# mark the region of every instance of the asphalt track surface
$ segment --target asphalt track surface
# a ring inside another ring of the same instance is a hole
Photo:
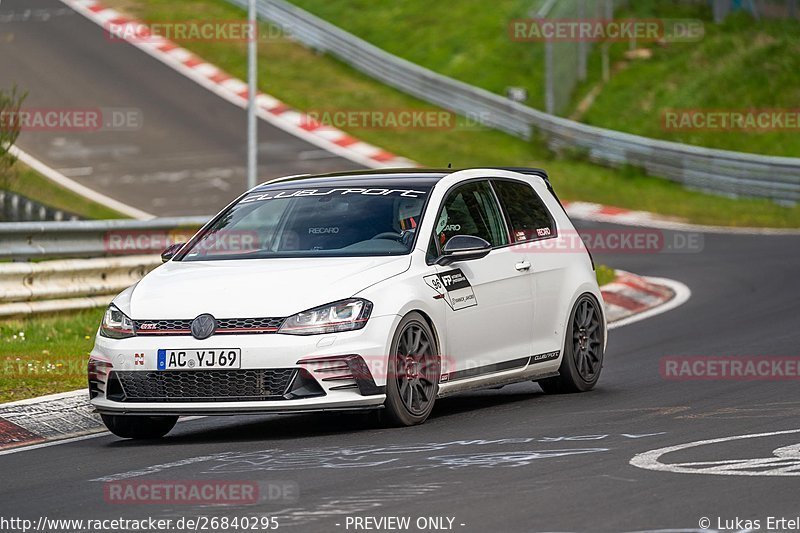
[[[531,382],[439,400],[431,418],[421,427],[381,430],[365,415],[306,415],[203,418],[180,423],[167,438],[155,443],[124,441],[108,435],[0,456],[0,517],[89,519],[272,516],[288,531],[359,531],[347,520],[356,517],[411,517],[410,531],[436,531],[434,527],[417,528],[417,518],[450,517],[453,531],[475,532],[696,530],[707,517],[712,529],[745,529],[735,518],[766,521],[768,517],[796,517],[798,478],[767,473],[797,474],[799,433],[786,433],[695,447],[665,455],[659,460],[670,464],[762,458],[746,475],[718,475],[647,470],[630,464],[633,457],[647,451],[709,439],[800,429],[800,398],[796,381],[669,381],[660,376],[660,360],[667,356],[797,356],[800,237],[708,234],[699,253],[597,255],[596,260],[641,274],[676,279],[690,287],[693,297],[677,310],[611,331],[603,376],[597,389],[581,395],[546,396]],[[78,16],[66,24],[55,18],[47,22],[47,38],[30,23],[11,26],[15,37],[1,41],[0,73],[14,72],[21,84],[36,88],[29,101],[38,105],[97,105],[142,107],[153,130],[132,140],[120,134],[66,138],[90,149],[85,158],[73,161],[55,135],[23,135],[21,146],[57,168],[92,166],[93,172],[80,181],[141,208],[164,214],[214,211],[232,194],[242,169],[233,172],[228,191],[216,190],[192,174],[210,166],[236,169],[243,156],[243,112],[125,44],[95,47],[97,27]],[[211,506],[163,503],[132,505],[110,503],[103,497],[107,481],[124,478],[139,481],[221,481],[271,483],[297,490],[297,498],[243,505]],[[316,149],[262,124],[270,173],[295,172],[306,165],[331,169],[344,163],[336,158],[297,161],[299,152]],[[158,178],[165,171],[190,170],[191,179],[174,181]],[[152,201],[180,190],[188,197],[158,206]],[[134,179],[124,184],[111,179],[123,166]],[[24,6],[62,7],[56,1],[26,0]],[[784,460],[777,467],[767,459],[782,448]],[[23,3],[4,0],[0,12]],[[159,72],[156,79],[141,75],[143,68]],[[78,58],[63,53],[68,47],[82,51]],[[76,526],[57,530],[87,530]]]
[[[161,216],[213,214],[245,189],[246,112],[129,44],[109,39],[102,28],[56,0],[1,0],[0,5],[0,84],[7,89],[14,84],[28,93],[24,108],[55,110],[103,110],[103,129],[92,131],[23,131],[17,143],[23,150],[81,184],[144,211]],[[312,173],[359,168],[356,163],[340,158],[260,120],[258,128],[259,178],[264,179],[297,173]],[[138,119],[122,123],[123,127],[106,124],[130,110]]]

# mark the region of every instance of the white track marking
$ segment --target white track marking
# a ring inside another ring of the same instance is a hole
[[[154,218],[154,215],[141,210],[104,195],[76,182],[25,152],[16,146],[11,146],[9,152],[25,164],[55,183],[87,199],[138,220],[148,220]]]
[[[661,314],[676,308],[683,304],[691,298],[691,291],[688,286],[680,282],[666,278],[648,277],[642,277],[647,281],[652,283],[666,286],[674,292],[675,296],[670,300],[662,304],[638,314],[623,319],[609,324],[607,329],[613,329],[626,326]]]
[[[232,452],[225,452],[221,453],[184,459],[167,463],[149,466],[141,469],[119,473],[92,479],[89,481],[102,482],[107,482],[124,480],[156,473],[169,469],[213,460],[223,457]]]
[[[705,462],[669,464],[660,461],[661,457],[670,453],[707,445],[748,439],[800,433],[800,429],[788,430],[754,434],[750,434],[703,440],[662,448],[641,453],[633,457],[629,462],[633,466],[648,470],[677,473],[684,473],[714,475],[753,476],[800,476],[800,458],[796,455],[800,445],[795,445],[779,448],[773,452],[779,455],[771,458],[743,460],[723,460],[711,462]],[[777,468],[759,471],[730,469],[734,465],[767,466],[782,460],[796,460],[798,464],[795,469]],[[708,465],[708,469],[689,468],[693,465],[698,466]]]

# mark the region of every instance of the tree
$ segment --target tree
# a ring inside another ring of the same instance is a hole
[[[21,93],[15,85],[11,90],[0,89],[0,189],[7,189],[14,172],[13,167],[17,158],[9,151],[19,136],[21,125],[19,118],[19,111],[27,94]]]

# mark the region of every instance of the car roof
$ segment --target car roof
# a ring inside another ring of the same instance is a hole
[[[411,186],[433,186],[443,178],[455,172],[468,169],[431,169],[408,168],[404,169],[384,169],[352,171],[313,175],[305,174],[278,178],[259,185],[253,192],[278,189],[289,189],[319,186],[375,186],[378,181],[386,187]],[[517,167],[475,167],[475,169],[498,170],[504,170],[539,176],[546,180],[548,175],[541,169]]]
[[[312,175],[298,175],[274,179],[259,186],[254,192],[273,189],[301,188],[319,186],[351,186],[355,187],[364,186],[375,186],[377,182],[390,186],[432,186],[445,176],[452,171],[431,170],[423,169],[380,169],[378,170],[365,170]]]

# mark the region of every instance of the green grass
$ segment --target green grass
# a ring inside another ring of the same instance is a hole
[[[663,112],[668,109],[733,110],[797,110],[800,99],[800,21],[754,21],[744,14],[729,18],[724,25],[705,24],[706,36],[701,42],[676,44],[666,47],[652,46],[653,56],[650,60],[625,61],[622,54],[627,45],[616,45],[612,51],[619,69],[582,118],[584,122],[612,129],[679,142],[729,150],[793,157],[800,157],[800,129],[785,131],[668,131],[663,126]],[[638,11],[644,10],[649,2],[633,3]]]
[[[602,286],[612,282],[616,277],[616,271],[612,268],[605,265],[596,265],[596,274],[598,285],[602,287]]]
[[[436,129],[348,129],[357,137],[428,166],[442,167],[450,163],[455,167],[490,165],[538,166],[548,169],[558,193],[565,199],[590,201],[634,209],[640,209],[673,216],[697,223],[742,226],[800,227],[800,207],[789,208],[758,200],[734,200],[685,190],[678,184],[647,176],[637,169],[613,170],[575,159],[554,157],[538,140],[527,142],[499,132],[473,127],[457,127],[448,131]],[[291,41],[275,39],[261,42],[259,48],[259,87],[300,110],[313,111],[338,109],[353,110],[436,109],[381,84],[329,57],[320,55]],[[156,22],[194,20],[242,20],[244,12],[222,0],[110,0],[110,4],[147,21]],[[188,42],[181,44],[241,79],[246,79],[246,42]],[[457,33],[448,19],[443,19],[429,31],[416,33],[423,42],[429,33]],[[403,3],[379,3],[395,16]],[[439,13],[445,4],[428,3],[433,13]],[[373,10],[366,1],[359,5],[366,10]],[[396,18],[398,25],[408,24],[401,18]],[[478,2],[465,2],[477,9]],[[415,0],[407,0],[409,4],[422,5]],[[501,1],[496,4],[501,7],[510,3]]]
[[[753,20],[743,13],[732,17],[721,26],[712,23],[708,3],[682,4],[660,0],[636,0],[627,11],[617,12],[617,18],[690,18],[705,21],[706,35],[700,42],[674,43],[667,46],[644,42],[654,53],[651,60],[627,61],[623,55],[630,45],[626,42],[614,44],[610,49],[616,72],[583,119],[591,124],[641,135],[724,149],[795,157],[800,155],[800,131],[760,132],[672,132],[662,129],[662,109],[796,109],[800,98],[800,25],[797,21]],[[538,4],[522,0],[494,0],[488,10],[485,0],[462,0],[456,3],[409,0],[388,3],[369,0],[293,0],[293,3],[390,52],[441,73],[502,95],[509,85],[528,88],[530,106],[544,109],[543,44],[512,41],[508,35],[508,22],[515,18],[527,18]],[[588,82],[576,91],[572,106],[601,79],[599,46],[594,47]],[[568,0],[557,3],[553,17],[571,17]],[[556,55],[565,49],[556,44]]]
[[[17,160],[12,171],[14,175],[0,180],[0,189],[8,190],[19,194],[53,208],[58,209],[89,219],[109,219],[128,218],[114,210],[89,200],[82,196],[58,185]]]
[[[86,365],[96,331],[100,322],[104,309],[94,309],[80,312],[55,316],[39,316],[16,320],[0,321],[0,403],[82,388],[86,386]]]
[[[392,53],[441,73],[497,93],[503,93],[508,86],[527,87],[531,98],[529,104],[540,108],[544,107],[543,86],[543,48],[542,44],[513,42],[509,37],[508,26],[510,19],[528,17],[528,13],[538,4],[529,0],[463,0],[456,2],[432,2],[428,0],[407,0],[392,2],[377,2],[373,0],[292,0],[293,3]]]

